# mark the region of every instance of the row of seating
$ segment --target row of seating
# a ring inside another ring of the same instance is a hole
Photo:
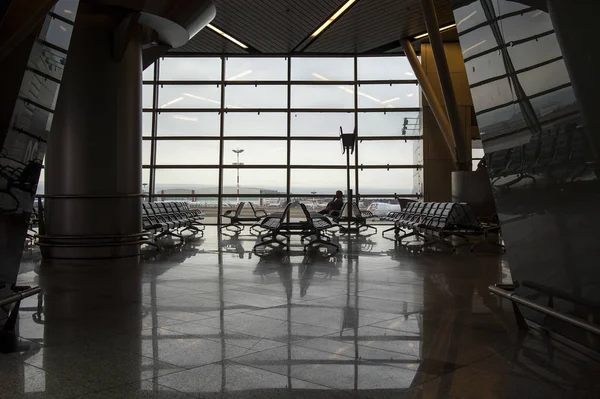
[[[154,241],[164,236],[170,236],[179,238],[183,242],[183,237],[182,233],[189,231],[194,236],[199,234],[203,235],[203,231],[205,227],[202,223],[204,216],[202,211],[190,208],[187,202],[164,201],[160,202],[142,203],[142,221],[144,231],[152,234]]]
[[[482,226],[467,204],[454,203],[411,202],[403,210],[396,212],[390,212],[385,219],[394,221],[394,227],[383,232],[382,235],[393,229],[397,240],[401,243],[405,239],[409,237],[416,237],[422,239],[420,249],[434,245],[441,245],[455,249],[454,245],[445,239],[451,236],[456,236],[465,238],[470,235],[482,235],[491,229]]]

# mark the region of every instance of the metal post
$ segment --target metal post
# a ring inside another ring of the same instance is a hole
[[[414,49],[410,41],[405,39],[400,42],[406,56],[421,87],[422,92],[430,106],[442,134],[450,152],[455,165],[457,162],[455,144],[452,136],[450,124],[447,116],[421,64],[418,59]]]
[[[220,101],[220,110],[219,153],[219,171],[217,214],[217,228],[221,229],[222,218],[221,218],[223,202],[223,170],[224,148],[224,124],[225,102],[225,80],[226,68],[225,57],[221,57],[221,78],[220,82],[221,86]]]
[[[428,32],[437,71],[449,121],[456,148],[456,165],[458,170],[468,171],[466,148],[462,132],[460,118],[458,108],[450,74],[443,43],[440,32],[435,7],[433,0],[421,0],[425,24]]]
[[[239,205],[240,199],[239,197],[240,193],[239,172],[239,166],[241,165],[239,157],[240,157],[240,153],[244,152],[244,149],[240,149],[238,146],[236,149],[232,150],[237,156],[237,162],[234,164],[238,167],[236,167],[237,175],[237,202]]]

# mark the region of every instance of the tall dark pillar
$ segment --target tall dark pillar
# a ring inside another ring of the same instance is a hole
[[[48,146],[46,160],[46,227],[44,256],[64,258],[98,258],[131,256],[139,254],[139,245],[123,245],[133,240],[131,236],[141,232],[141,116],[142,28],[135,21],[127,23],[130,10],[82,2],[79,7],[66,68]],[[124,36],[116,36],[117,32],[129,32]]]
[[[595,161],[600,163],[600,116],[598,112],[598,94],[600,90],[600,82],[597,78],[598,68],[600,64],[600,53],[591,39],[597,36],[596,17],[598,9],[598,2],[583,1],[567,2],[559,0],[548,0],[548,9],[554,28],[557,40],[560,46],[564,60],[586,127],[584,131]]]

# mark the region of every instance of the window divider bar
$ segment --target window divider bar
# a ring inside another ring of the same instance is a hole
[[[221,57],[221,74],[220,87],[221,91],[220,96],[220,110],[219,117],[220,115],[219,138],[219,149],[218,182],[218,195],[219,195],[217,203],[217,224],[220,229],[222,221],[221,218],[223,202],[222,200],[223,188],[223,172],[224,150],[224,120],[225,88],[224,83],[226,71],[226,66],[225,57]]]

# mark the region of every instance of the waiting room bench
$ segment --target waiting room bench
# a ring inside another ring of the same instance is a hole
[[[257,225],[261,219],[267,216],[267,214],[264,210],[256,209],[252,203],[253,202],[240,202],[234,211],[233,209],[227,211],[220,216],[229,219],[228,223],[222,226],[221,227],[221,231],[226,230],[235,234],[236,235],[242,232],[245,229],[244,222],[251,222],[254,224],[249,228],[250,233],[257,236],[262,232],[257,229]],[[251,215],[243,215],[243,210],[247,204],[251,211]]]
[[[144,231],[152,234],[154,241],[164,236],[170,236],[179,238],[183,242],[183,232],[188,231],[192,233],[192,236],[199,234],[203,235],[203,231],[205,227],[201,222],[204,218],[203,213],[199,210],[191,209],[187,203],[183,202],[165,201],[160,202],[142,203],[142,219]]]
[[[455,251],[456,247],[445,239],[454,236],[466,239],[470,236],[482,236],[486,238],[488,232],[499,230],[499,226],[485,226],[480,223],[467,204],[459,203],[447,203],[415,202],[408,204],[405,209],[397,213],[394,219],[394,228],[396,240],[400,243],[408,237],[422,238],[423,242],[420,246],[421,250],[426,247],[437,245],[448,247]],[[400,232],[405,233],[400,236]]]
[[[339,248],[336,244],[331,242],[330,238],[325,233],[327,230],[337,226],[326,216],[316,213],[310,213],[304,204],[299,204],[306,219],[296,222],[288,222],[287,219],[292,203],[288,203],[282,213],[272,214],[265,217],[258,223],[257,228],[267,231],[262,235],[258,236],[257,242],[253,249],[254,253],[260,256],[257,252],[258,249],[266,249],[266,247],[277,248],[283,250],[290,250],[289,240],[292,235],[299,235],[305,251],[312,247],[325,246],[329,246],[337,252]]]
[[[342,233],[347,233],[348,227],[348,222],[350,222],[350,230],[360,234],[370,232],[366,235],[372,235],[377,233],[377,227],[368,224],[368,220],[375,217],[372,212],[360,210],[359,206],[355,203],[351,204],[352,214],[351,218],[348,215],[348,203],[345,203],[340,211],[336,211],[336,215],[331,215],[335,222],[339,224],[341,234]]]

